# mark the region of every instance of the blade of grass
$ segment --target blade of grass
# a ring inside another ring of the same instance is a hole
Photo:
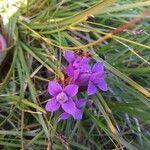
[[[23,55],[23,53],[21,48],[20,46],[19,51],[20,61],[22,66],[24,69],[25,70],[28,81],[29,89],[31,93],[32,98],[34,102],[34,103],[38,104],[36,97],[36,92],[32,83],[30,77],[28,70],[27,65],[25,61],[25,59]],[[44,132],[48,140],[50,139],[50,135],[47,127],[43,117],[41,114],[38,114],[40,124],[42,125]]]
[[[73,16],[69,17],[68,18],[53,24],[48,24],[50,25],[46,26],[51,28],[54,27],[58,27],[67,26],[73,23],[75,23],[75,24],[83,21],[87,19],[89,15],[92,15],[99,14],[105,9],[111,5],[116,1],[114,0],[105,0],[105,1],[97,3],[97,4],[85,10],[80,13]],[[39,28],[37,29],[45,28],[45,25],[42,26],[42,23],[40,26],[32,24],[33,25],[29,25],[32,26],[32,29],[36,29]]]

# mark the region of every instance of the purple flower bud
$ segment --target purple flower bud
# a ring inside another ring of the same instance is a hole
[[[78,56],[76,56],[73,52],[67,51],[65,51],[64,56],[66,60],[67,60],[69,64],[67,68],[66,69],[66,74],[69,76],[73,76],[75,70],[76,72],[76,70],[85,71],[90,70],[90,67],[88,63],[89,63],[90,59],[86,57]]]

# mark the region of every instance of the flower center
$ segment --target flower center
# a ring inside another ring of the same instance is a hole
[[[58,94],[56,98],[58,102],[59,101],[61,103],[63,103],[67,101],[68,99],[67,95],[63,92],[59,93],[61,94]]]

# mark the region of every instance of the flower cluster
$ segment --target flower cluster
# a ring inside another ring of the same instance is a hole
[[[60,120],[64,120],[69,118],[72,117],[77,120],[81,120],[83,113],[81,110],[86,104],[87,100],[83,99],[79,99],[77,98],[77,94],[81,91],[86,91],[88,95],[92,95],[96,93],[97,89],[99,89],[103,91],[107,91],[107,86],[104,75],[104,67],[102,63],[100,62],[95,63],[92,67],[90,64],[90,58],[86,56],[82,56],[82,55],[79,56],[74,53],[69,51],[65,51],[64,53],[64,57],[69,64],[66,68],[65,70],[66,78],[64,84],[59,84],[58,82],[54,81],[50,81],[48,86],[48,90],[49,94],[53,96],[47,103],[44,110],[48,111],[53,112],[61,108],[63,111],[59,118]]]

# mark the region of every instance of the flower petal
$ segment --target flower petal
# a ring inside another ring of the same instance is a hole
[[[79,75],[75,83],[80,86],[87,86],[88,85],[91,74],[89,73],[83,73],[79,74]]]
[[[98,72],[94,73],[93,72],[90,79],[94,84],[98,84],[100,82],[104,75]]]
[[[59,116],[59,120],[65,120],[71,117],[71,115],[65,112],[64,112]]]
[[[96,88],[94,84],[90,81],[88,85],[87,93],[88,95],[92,95],[96,93]]]
[[[83,112],[81,110],[77,109],[76,108],[76,112],[72,115],[74,119],[79,120],[81,120],[83,115]]]
[[[67,85],[64,89],[64,92],[70,97],[72,97],[76,95],[78,91],[78,86],[74,84],[69,84],[71,85]]]
[[[82,57],[82,59],[80,63],[83,64],[88,64],[90,60],[88,57]]]
[[[79,70],[75,70],[74,73],[73,77],[73,81],[77,80],[78,76],[79,78],[80,71]]]
[[[86,57],[83,57],[81,61],[80,62],[80,69],[83,71],[90,71],[91,68],[89,64],[90,59]]]
[[[53,96],[55,96],[61,92],[62,90],[62,89],[59,83],[55,82],[56,81],[53,81],[49,82],[48,88],[48,92]]]
[[[82,57],[78,57],[74,60],[73,65],[77,70],[80,66],[80,63],[82,59]]]
[[[66,72],[69,77],[74,75],[74,70],[75,70],[73,66],[71,65],[73,64],[69,64],[67,68],[66,67]]]
[[[86,105],[87,101],[88,100],[82,99],[80,99],[76,101],[76,106],[77,108],[81,108]]]
[[[60,106],[60,102],[59,104],[55,98],[51,98],[53,99],[50,99],[47,103],[45,107],[45,110],[48,111],[52,112],[58,110]]]
[[[67,51],[65,51],[64,54],[64,58],[70,63],[71,63],[75,60],[75,56],[73,52]]]
[[[74,114],[77,108],[76,108],[75,104],[71,98],[70,100],[69,100],[66,102],[62,104],[61,105],[63,110],[69,114]]]
[[[6,42],[3,36],[0,34],[0,49],[6,48]]]
[[[82,72],[87,72],[91,70],[91,66],[90,68],[89,64],[81,64],[79,68]]]
[[[92,71],[93,72],[101,72],[103,75],[104,71],[104,67],[103,63],[99,62],[98,62],[93,66]]]
[[[102,78],[98,85],[97,85],[99,89],[101,89],[103,91],[107,91],[108,89],[107,84],[104,78]]]

